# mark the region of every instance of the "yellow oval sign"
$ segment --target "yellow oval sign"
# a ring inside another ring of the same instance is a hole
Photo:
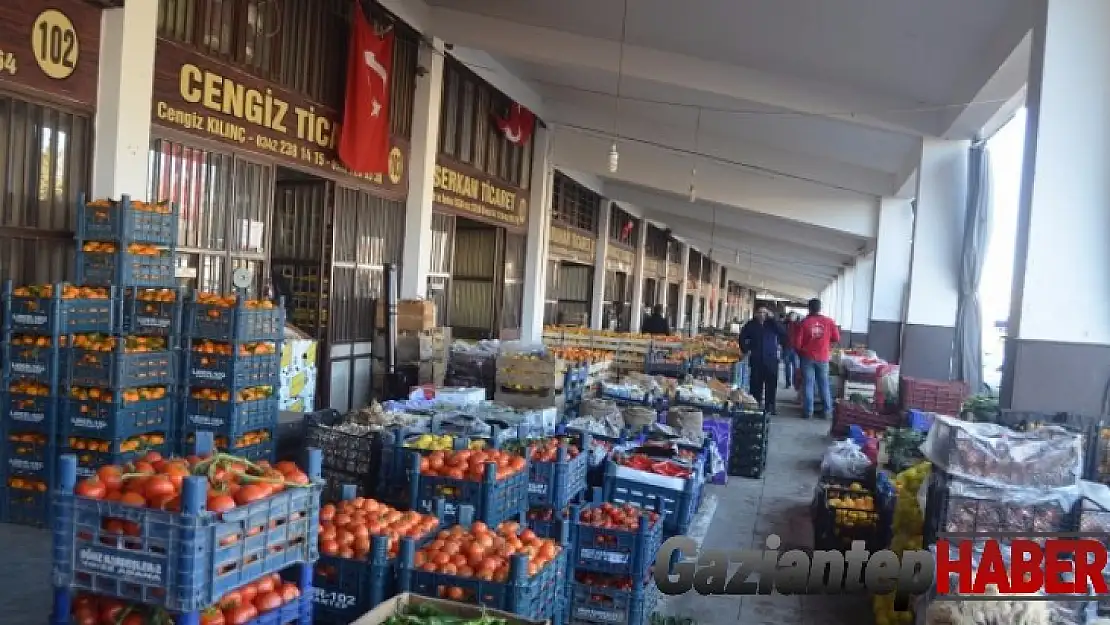
[[[77,66],[79,55],[79,43],[76,31],[70,19],[63,13],[55,9],[48,9],[39,14],[33,24],[31,35],[32,51],[39,66],[48,77],[59,80],[65,79],[72,75]]]
[[[388,177],[392,184],[400,184],[404,169],[403,155],[399,148],[393,147],[389,153],[388,164]]]

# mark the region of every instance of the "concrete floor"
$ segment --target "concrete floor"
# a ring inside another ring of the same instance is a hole
[[[773,533],[783,538],[783,548],[811,547],[812,533],[808,509],[827,438],[828,422],[821,420],[806,421],[799,418],[798,407],[791,390],[780,394],[779,416],[772,418],[768,464],[764,479],[731,478],[727,486],[711,486],[690,534],[707,549],[743,549],[758,545],[761,549],[766,536]],[[695,619],[699,625],[750,624],[803,625],[855,625],[871,622],[869,599],[861,596],[815,596],[705,597],[692,592],[681,596],[664,598],[658,611],[663,614]],[[47,622],[51,604],[50,558],[50,537],[49,532],[11,525],[0,526],[0,625],[42,625]]]

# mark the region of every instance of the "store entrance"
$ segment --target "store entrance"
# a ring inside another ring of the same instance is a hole
[[[450,324],[454,338],[476,340],[500,338],[499,312],[503,289],[499,288],[504,270],[499,261],[503,254],[504,229],[464,218],[456,218],[453,260],[451,278],[451,303]]]

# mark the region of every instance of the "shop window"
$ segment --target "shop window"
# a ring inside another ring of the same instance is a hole
[[[552,192],[552,221],[556,224],[578,229],[593,234],[597,232],[600,207],[602,199],[599,195],[582,186],[563,174],[556,172]]]
[[[73,219],[80,194],[88,191],[89,157],[91,123],[87,116],[0,95],[0,280],[11,279],[20,283],[43,283],[69,279],[73,272]]]
[[[640,220],[635,219],[632,215],[616,206],[614,206],[610,222],[609,235],[610,241],[629,247],[635,247],[639,239],[639,230],[642,226]]]

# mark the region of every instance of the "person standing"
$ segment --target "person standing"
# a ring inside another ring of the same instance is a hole
[[[761,307],[754,318],[741,329],[739,343],[742,355],[749,356],[750,380],[750,390],[752,395],[762,406],[765,414],[776,415],[776,397],[780,347],[786,339],[786,329],[770,312],[766,307]]]
[[[801,362],[801,367],[803,378],[803,418],[811,418],[814,413],[814,388],[820,393],[823,404],[823,418],[828,418],[831,414],[833,406],[829,382],[829,362],[831,355],[831,346],[841,340],[839,330],[835,322],[830,318],[821,314],[821,303],[819,299],[811,299],[808,303],[808,316],[798,324],[794,332],[793,343]]]
[[[783,359],[785,383],[784,389],[790,389],[794,383],[795,373],[799,366],[799,361],[797,352],[794,343],[794,333],[797,328],[798,318],[796,313],[791,312],[786,317],[785,323],[786,333],[786,338],[783,347]]]
[[[650,315],[642,322],[642,333],[648,335],[671,335],[669,323],[663,315],[663,306],[660,304],[655,304]]]

